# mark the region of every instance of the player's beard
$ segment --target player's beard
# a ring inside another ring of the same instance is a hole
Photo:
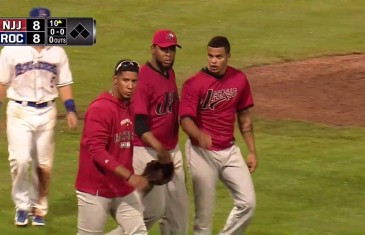
[[[172,62],[169,66],[164,66],[162,62],[156,58],[156,64],[161,72],[165,74],[168,70],[172,68],[174,63],[174,59]]]

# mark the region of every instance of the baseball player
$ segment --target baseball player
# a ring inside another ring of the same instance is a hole
[[[133,167],[137,174],[141,174],[148,163],[152,160],[157,160],[165,164],[173,161],[175,168],[175,172],[174,176],[170,182],[161,186],[155,186],[146,196],[142,197],[142,202],[144,206],[144,219],[147,229],[150,229],[155,222],[160,220],[160,234],[167,235],[188,234],[188,200],[182,156],[181,152],[178,145],[178,131],[179,127],[178,118],[178,111],[179,99],[173,67],[176,51],[176,47],[181,48],[177,41],[175,33],[170,30],[157,30],[154,35],[151,48],[151,58],[146,64],[141,67],[138,84],[132,99],[135,113],[135,134]],[[119,227],[110,234],[123,234]]]
[[[127,234],[148,234],[143,219],[143,206],[135,188],[142,189],[148,185],[147,179],[143,176],[134,174],[132,163],[133,153],[133,134],[134,122],[130,103],[130,99],[135,88],[138,78],[139,66],[137,62],[125,59],[118,62],[114,70],[113,87],[109,92],[104,92],[94,101],[90,105],[86,113],[84,126],[80,145],[79,166],[76,184],[78,203],[78,235],[95,234],[102,235],[109,213],[114,218]]]
[[[12,47],[5,47],[1,50],[0,63],[0,102],[4,99],[6,93],[9,100],[7,107],[7,133],[10,167],[12,179],[12,197],[16,208],[15,225],[24,226],[28,224],[28,212],[32,213],[32,225],[45,225],[45,216],[48,211],[48,204],[47,200],[55,146],[54,139],[54,129],[56,122],[56,110],[55,99],[60,95],[67,111],[67,119],[69,127],[77,128],[77,119],[75,105],[73,98],[71,85],[73,82],[67,55],[61,47],[53,46],[16,46]],[[30,17],[50,17],[50,10],[45,8],[35,8],[30,11]],[[33,174],[31,187],[29,191],[28,178],[28,166],[32,163]],[[18,140],[21,135],[21,141]]]
[[[230,54],[230,44],[227,38],[222,36],[216,36],[210,40],[207,47],[208,55],[208,65],[184,83],[182,90],[179,112],[182,127],[189,137],[186,146],[187,161],[192,178],[195,204],[194,234],[204,235],[212,234],[212,219],[215,201],[215,194],[218,177],[229,190],[234,202],[234,206],[220,235],[242,234],[247,226],[255,208],[255,195],[254,188],[250,173],[254,172],[257,165],[252,121],[249,115],[249,108],[253,106],[253,101],[248,81],[242,72],[228,65]],[[247,145],[249,151],[246,164],[239,149],[235,144],[234,134],[235,118],[236,114],[241,133]]]

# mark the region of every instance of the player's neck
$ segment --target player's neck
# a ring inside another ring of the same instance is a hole
[[[45,47],[46,46],[32,46],[37,52],[41,52]]]
[[[130,102],[130,99],[127,99],[123,98],[123,96],[115,89],[110,90],[109,92],[112,96],[120,101],[125,104]]]
[[[149,64],[151,65],[154,70],[158,72],[164,76],[168,76],[168,72],[169,68],[165,68],[157,62],[155,58],[153,58],[149,60]]]
[[[119,100],[121,100],[121,94],[120,96],[119,92],[116,92],[118,91],[114,88],[115,89],[111,89],[109,92],[113,97]]]

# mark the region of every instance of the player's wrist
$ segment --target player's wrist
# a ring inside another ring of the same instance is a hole
[[[76,107],[75,103],[73,99],[69,99],[65,101],[64,104],[65,110],[66,108],[67,113],[72,112],[76,113]]]
[[[132,171],[125,179],[127,182],[132,178],[133,174]]]

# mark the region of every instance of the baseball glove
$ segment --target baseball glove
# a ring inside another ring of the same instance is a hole
[[[148,179],[150,185],[162,185],[167,183],[173,178],[174,172],[174,165],[172,162],[167,164],[160,163],[159,161],[155,160],[148,162],[147,164],[142,175]]]

